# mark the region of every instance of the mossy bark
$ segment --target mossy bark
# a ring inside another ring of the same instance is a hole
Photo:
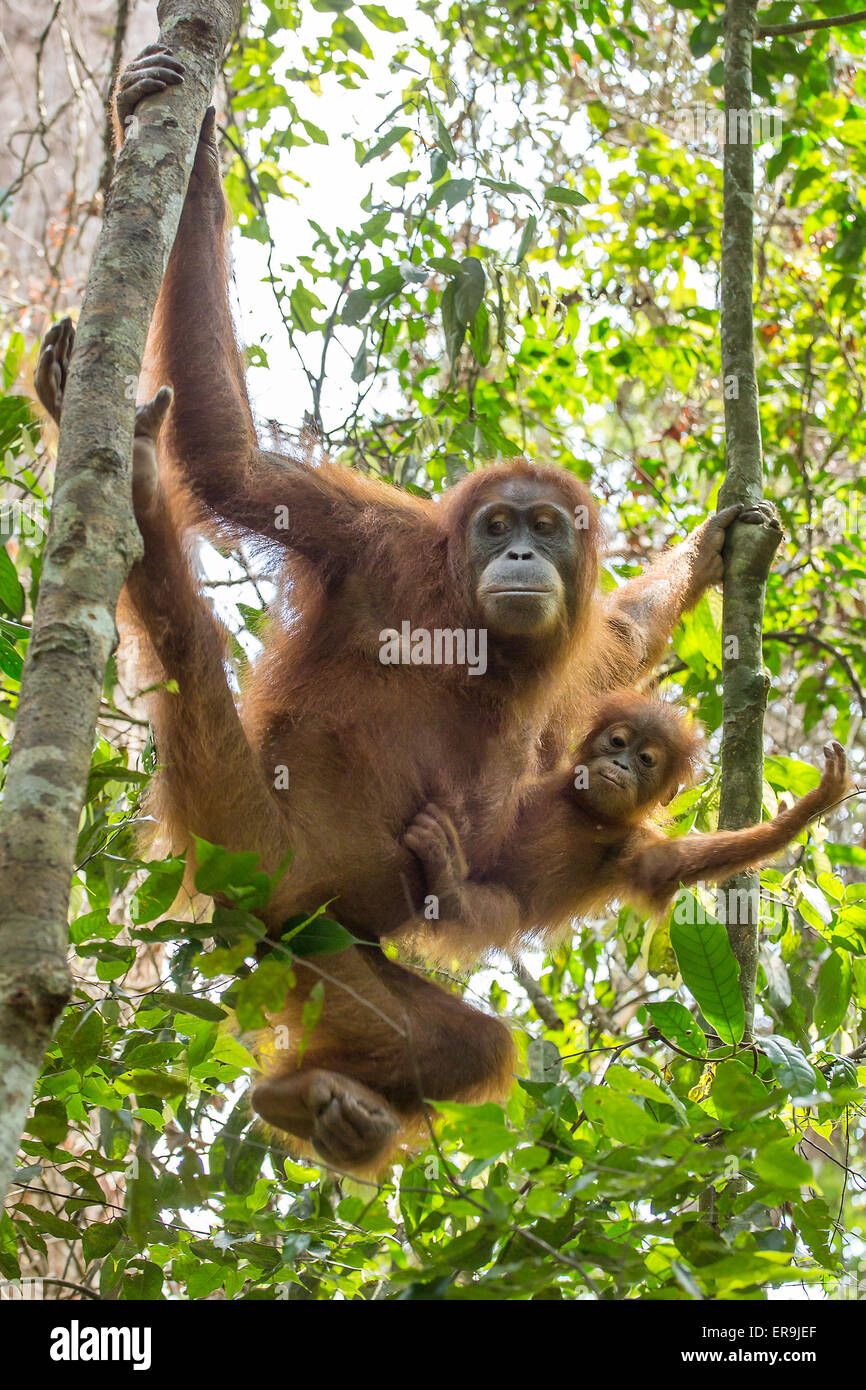
[[[763,468],[753,324],[754,240],[754,154],[752,138],[752,46],[755,32],[757,0],[727,0],[725,23],[725,124],[721,310],[722,373],[725,387],[726,475],[719,498],[720,508],[739,501],[752,508],[763,498]],[[776,524],[758,520],[756,524],[736,523],[728,533],[723,605],[723,726],[721,750],[721,780],[720,829],[739,829],[761,818],[763,767],[763,723],[768,687],[762,656],[762,627],[766,580],[781,534]],[[758,952],[758,874],[743,874],[725,884],[729,938],[740,966],[740,981],[745,1004],[747,1037],[753,1030]]]

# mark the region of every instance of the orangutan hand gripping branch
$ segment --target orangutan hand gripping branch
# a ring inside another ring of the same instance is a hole
[[[423,862],[427,891],[438,899],[442,921],[427,929],[428,951],[444,958],[475,959],[493,944],[514,952],[530,938],[552,938],[576,916],[604,907],[614,899],[632,900],[656,912],[665,908],[681,886],[724,880],[779,852],[813,819],[840,801],[848,785],[846,758],[840,743],[827,745],[820,785],[769,821],[743,830],[668,838],[652,819],[692,777],[702,742],[700,734],[668,704],[631,692],[614,692],[603,698],[577,755],[577,764],[528,783],[512,834],[504,843],[498,863],[482,883],[475,881],[462,855],[459,837],[450,817],[436,804],[428,804],[409,827],[403,840]]]
[[[517,822],[520,779],[559,765],[589,696],[650,672],[680,615],[721,577],[725,530],[736,519],[760,519],[733,506],[706,522],[642,576],[605,600],[597,590],[601,527],[584,484],[567,470],[515,463],[479,470],[430,502],[344,467],[262,450],[257,441],[229,307],[226,215],[211,111],[205,119],[179,229],[152,327],[146,374],[154,391],[169,383],[174,396],[159,438],[159,465],[140,466],[134,500],[145,553],[130,575],[125,597],[147,656],[143,684],[174,683],[151,697],[160,769],[150,807],[167,843],[180,852],[196,835],[234,850],[256,851],[272,873],[291,847],[295,856],[263,918],[275,938],[288,917],[333,902],[333,912],[368,946],[297,966],[297,984],[278,1023],[299,1041],[302,1009],[315,983],[324,980],[324,1010],[299,1065],[295,1050],[284,1051],[254,1093],[254,1105],[272,1125],[306,1141],[330,1163],[357,1169],[380,1167],[401,1133],[424,1117],[426,1099],[478,1099],[503,1094],[513,1071],[508,1028],[384,956],[377,943],[417,911],[425,886],[419,859],[402,834],[426,802],[455,808],[465,860],[475,875],[489,874]],[[263,651],[237,705],[225,676],[225,637],[191,571],[185,537],[193,526],[224,538],[266,544],[280,589]],[[458,636],[485,634],[485,670],[448,658],[438,664],[384,663],[383,639],[405,625],[459,652]],[[153,45],[120,78],[116,110],[122,125],[142,100],[183,80],[183,68],[166,49]],[[56,415],[74,338],[68,321],[47,337],[36,378],[40,396]],[[509,888],[489,887],[491,945],[512,906]],[[161,417],[168,399],[161,394],[144,410]],[[283,597],[290,582],[292,622]]]

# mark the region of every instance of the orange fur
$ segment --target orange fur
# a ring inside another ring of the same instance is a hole
[[[418,859],[402,844],[402,832],[421,804],[433,796],[451,807],[473,871],[489,875],[522,814],[522,780],[559,763],[589,697],[610,685],[642,677],[681,612],[698,594],[692,576],[694,544],[661,559],[658,572],[604,601],[596,594],[600,524],[586,488],[571,474],[519,460],[467,476],[434,503],[295,448],[282,454],[259,449],[229,308],[225,210],[213,144],[203,137],[153,325],[143,390],[170,383],[175,399],[160,440],[161,493],[151,511],[139,517],[146,553],[131,575],[126,596],[150,651],[147,681],[162,675],[178,686],[152,698],[160,771],[150,808],[178,850],[195,834],[233,849],[252,849],[272,871],[291,845],[294,859],[264,917],[273,936],[293,913],[315,911],[324,903],[368,945],[326,958],[325,1008],[301,1067],[372,1089],[410,1130],[423,1116],[425,1099],[499,1097],[511,1077],[512,1053],[507,1028],[381,954],[377,941],[417,910],[424,884]],[[409,621],[413,628],[477,628],[480,614],[466,555],[466,527],[481,501],[514,477],[555,487],[567,510],[585,510],[577,570],[556,626],[532,644],[492,640],[485,677],[455,666],[385,667],[378,660],[381,630]],[[242,540],[266,550],[279,587],[264,645],[237,706],[225,677],[225,639],[191,573],[184,534],[192,524],[223,542]],[[319,976],[314,963],[301,967],[283,1017],[291,1045],[272,1066],[271,1078],[297,1076],[301,1010]],[[488,898],[487,944],[509,936],[512,906],[495,889]],[[282,768],[288,771],[289,791],[277,790]],[[307,1120],[285,1124],[302,1135]]]
[[[669,838],[657,827],[661,808],[676,789],[693,781],[703,744],[702,731],[669,705],[633,691],[617,691],[603,697],[592,712],[574,763],[591,769],[596,741],[608,731],[625,725],[664,753],[649,783],[628,812],[609,808],[603,781],[576,787],[571,764],[545,776],[525,778],[513,833],[504,840],[497,862],[482,875],[471,871],[460,885],[449,884],[455,907],[445,922],[414,924],[414,946],[429,958],[475,962],[493,947],[514,954],[527,944],[549,944],[569,929],[575,918],[607,907],[614,900],[633,900],[655,913],[667,908],[678,889],[702,881],[719,883],[779,852],[817,815],[829,809],[843,794],[847,784],[844,755],[838,744],[825,751],[825,771],[818,787],[773,820],[747,829]]]

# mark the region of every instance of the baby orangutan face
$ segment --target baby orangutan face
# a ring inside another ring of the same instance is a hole
[[[665,800],[670,791],[671,769],[666,745],[651,724],[636,721],[614,723],[597,733],[584,749],[587,786],[582,798],[597,813],[609,820],[630,820],[641,814],[652,804]]]

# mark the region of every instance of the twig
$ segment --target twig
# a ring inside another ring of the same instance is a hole
[[[108,191],[114,171],[115,161],[113,146],[113,116],[112,99],[114,86],[120,64],[128,26],[130,6],[130,0],[118,0],[116,23],[109,69],[109,79],[105,97],[104,156],[97,189],[105,196]]]
[[[758,25],[755,32],[757,38],[776,37],[851,25],[866,20],[866,9],[849,14],[796,21],[785,24],[764,26]]]
[[[527,994],[536,1012],[548,1028],[555,1030],[562,1030],[565,1025],[554,1007],[552,1002],[540,985],[519,960],[512,960],[512,967],[515,977]]]
[[[791,646],[809,645],[827,652],[843,669],[857,698],[862,714],[866,719],[866,695],[848,658],[828,640],[820,637],[808,631],[798,632],[791,630],[778,630],[764,633],[764,641],[778,641]]]

